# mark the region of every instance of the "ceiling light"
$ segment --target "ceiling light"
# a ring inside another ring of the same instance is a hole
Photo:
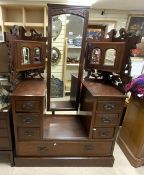
[[[91,0],[85,1],[81,0],[77,1],[79,0],[68,0],[65,2],[69,5],[77,5],[90,6],[98,1],[99,0]]]

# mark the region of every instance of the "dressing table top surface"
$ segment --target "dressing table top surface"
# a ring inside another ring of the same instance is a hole
[[[97,97],[119,97],[124,98],[127,96],[121,92],[115,87],[111,85],[106,84],[98,82],[87,81],[83,81],[83,84],[88,90],[91,94],[92,96]]]
[[[10,95],[13,96],[43,96],[45,95],[46,85],[45,81],[41,79],[31,79],[27,80],[24,80],[18,84],[16,88],[12,94]]]

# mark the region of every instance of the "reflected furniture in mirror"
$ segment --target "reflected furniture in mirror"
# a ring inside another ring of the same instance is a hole
[[[47,78],[47,109],[53,111],[72,110],[76,110],[78,107],[80,87],[83,70],[82,67],[84,59],[85,40],[86,36],[86,32],[88,16],[88,8],[81,6],[71,6],[63,5],[49,4],[48,7],[48,43],[48,47]],[[75,85],[76,91],[75,95],[76,95],[75,101],[71,102],[71,97],[72,92],[70,92],[71,86],[72,73],[77,73],[78,75],[77,83]],[[61,60],[57,65],[52,64],[52,47],[57,47],[61,53]],[[56,96],[53,92],[51,87],[55,87]],[[57,92],[60,87],[62,93],[58,94]],[[68,95],[66,94],[68,90]]]

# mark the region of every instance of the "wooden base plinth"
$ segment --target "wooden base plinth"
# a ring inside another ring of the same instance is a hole
[[[3,155],[8,155],[9,157],[10,165],[13,166],[14,166],[14,162],[13,153],[12,151],[0,151],[0,154]]]
[[[144,163],[144,159],[143,158],[141,159],[137,159],[139,158],[135,157],[131,151],[128,146],[120,136],[119,135],[117,142],[120,147],[127,158],[133,167],[137,168],[138,167],[143,165]]]
[[[112,156],[108,156],[110,157],[52,157],[54,158],[50,157],[15,157],[15,166],[20,167],[112,167],[114,162],[114,157]]]

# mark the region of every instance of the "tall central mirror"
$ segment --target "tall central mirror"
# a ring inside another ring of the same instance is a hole
[[[47,109],[52,111],[75,110],[78,108],[80,89],[81,80],[83,72],[84,55],[85,49],[86,33],[87,29],[88,13],[88,7],[70,6],[53,4],[49,4],[48,7],[48,53],[47,76]]]

